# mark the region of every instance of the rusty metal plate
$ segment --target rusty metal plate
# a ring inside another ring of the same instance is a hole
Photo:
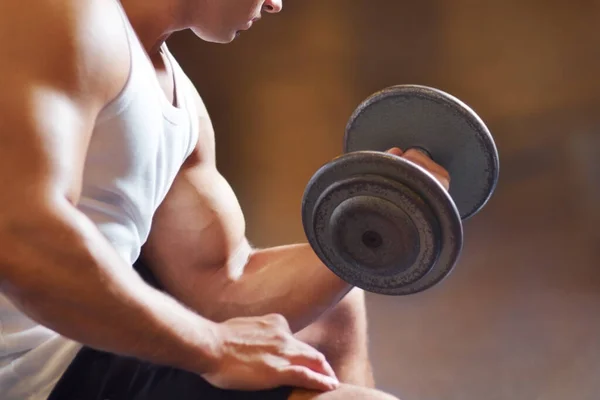
[[[463,220],[473,216],[487,203],[497,184],[499,172],[499,158],[495,143],[487,127],[472,109],[456,98],[439,90],[417,85],[400,85],[387,88],[372,95],[359,105],[349,120],[346,129],[343,148],[346,153],[367,150],[386,151],[394,146],[405,150],[416,147],[426,150],[431,156],[433,160],[447,169],[451,177],[450,194]]]
[[[454,267],[462,248],[462,226],[459,213],[447,192],[427,171],[407,160],[390,154],[373,151],[360,151],[343,155],[326,164],[315,173],[306,187],[302,204],[302,221],[308,241],[323,263],[342,279],[369,292],[390,295],[408,295],[428,289],[446,277]]]

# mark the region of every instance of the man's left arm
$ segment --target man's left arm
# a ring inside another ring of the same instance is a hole
[[[320,260],[307,242],[264,249],[252,249],[245,236],[245,220],[236,196],[228,183],[215,167],[214,134],[210,120],[202,102],[198,96],[198,107],[201,117],[198,146],[181,170],[155,216],[149,239],[143,249],[142,258],[169,293],[205,317],[218,322],[236,317],[257,316],[274,313],[284,315],[294,332],[303,329],[340,301],[353,288],[329,270]],[[431,171],[447,189],[449,183],[447,172],[418,151],[403,152],[399,149],[390,149],[391,153],[405,157]]]
[[[233,190],[216,168],[213,127],[201,99],[197,97],[198,111],[200,115],[199,138],[196,148],[181,169],[170,190],[154,216],[151,232],[142,252],[142,259],[167,292],[205,317],[217,321],[223,321],[234,317],[262,315],[276,313],[285,316],[294,332],[299,331],[341,300],[352,288],[324,266],[308,244],[304,243],[254,250],[246,239],[244,216]]]
[[[333,274],[318,258],[308,244],[296,244],[263,249],[252,249],[245,236],[245,222],[237,200],[229,185],[217,170],[214,163],[196,159],[202,156],[193,155],[174,182],[170,191],[154,217],[151,234],[143,250],[143,260],[163,286],[169,293],[205,317],[215,321],[223,321],[234,317],[262,315],[276,313],[285,316],[294,332],[303,329],[339,300],[353,288]]]

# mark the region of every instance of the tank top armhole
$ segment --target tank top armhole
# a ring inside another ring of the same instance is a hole
[[[123,86],[116,96],[103,107],[96,120],[99,123],[106,119],[112,118],[126,108],[132,97],[130,88],[131,86],[134,64],[132,40],[132,29],[130,29],[126,14],[121,4],[118,0],[113,0],[117,8],[117,10],[121,18],[121,22],[123,27],[127,43],[128,59],[129,64],[127,77]]]
[[[186,98],[188,112],[190,116],[190,137],[186,157],[186,159],[191,156],[198,146],[199,138],[200,121],[199,112],[200,112],[198,104],[196,100],[196,96],[199,96],[193,84],[189,78],[184,75],[186,85],[184,97]]]
[[[162,49],[173,72],[173,76],[177,85],[178,99],[180,102],[178,106],[185,109],[188,115],[190,130],[189,141],[185,159],[189,158],[197,148],[199,139],[199,111],[195,96],[199,96],[193,83],[181,67],[179,63],[171,52],[167,44],[163,43]]]
[[[199,107],[195,96],[199,96],[192,82],[187,76],[183,75],[184,80],[186,84],[184,97],[186,98],[188,112],[190,116],[190,121],[189,142],[186,155],[186,159],[192,155],[198,146],[200,138],[199,132],[200,126]]]

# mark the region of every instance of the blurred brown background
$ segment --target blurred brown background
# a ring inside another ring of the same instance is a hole
[[[465,247],[458,269],[441,285],[416,296],[397,298],[368,295],[372,353],[378,386],[408,400],[600,400],[600,247],[598,229],[600,218],[600,59],[600,1],[525,1],[359,0],[287,1],[280,16],[266,18],[230,46],[207,44],[186,33],[175,36],[169,44],[203,96],[216,128],[219,166],[236,191],[247,217],[249,237],[259,247],[304,241],[300,217],[300,203],[304,187],[317,168],[341,152],[344,125],[357,104],[373,92],[390,85],[408,83],[428,85],[450,92],[472,106],[489,125],[500,151],[501,169],[498,190],[486,208],[465,225]]]

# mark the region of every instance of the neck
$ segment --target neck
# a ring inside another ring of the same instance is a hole
[[[154,0],[150,1],[146,0],[120,0],[123,7],[132,26],[139,38],[143,46],[149,55],[155,55],[159,50],[162,45],[172,33],[183,29],[182,18],[183,14],[180,0]]]

